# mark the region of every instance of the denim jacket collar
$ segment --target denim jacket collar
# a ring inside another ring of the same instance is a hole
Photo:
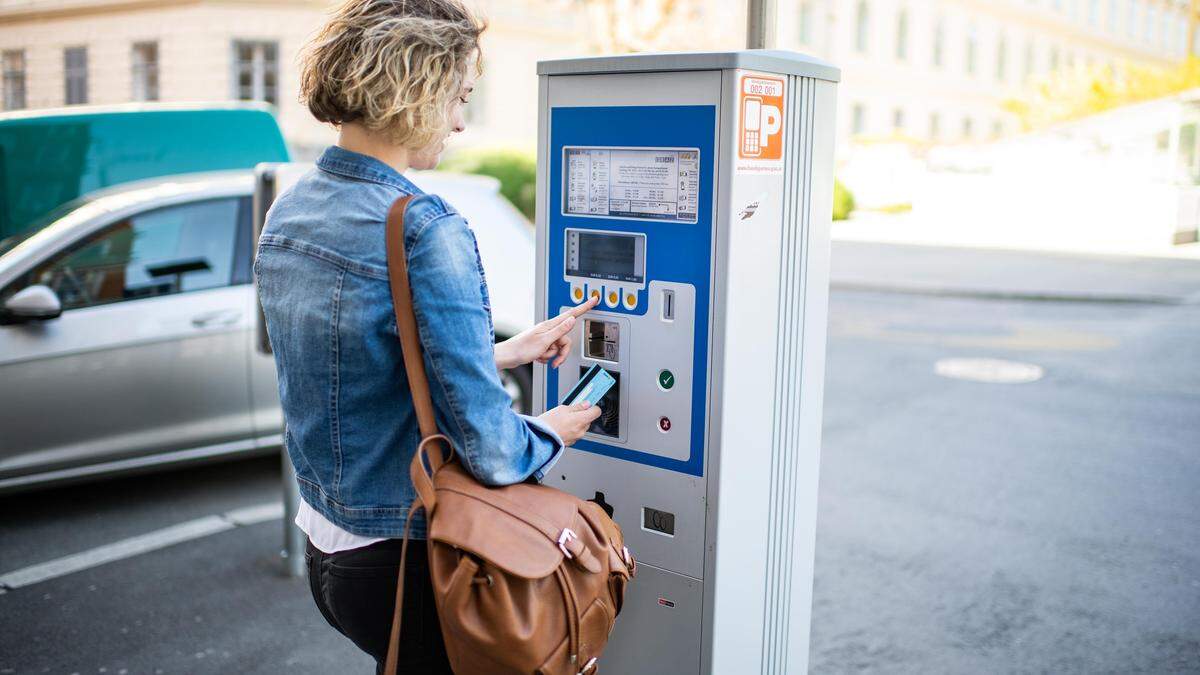
[[[330,145],[322,154],[316,163],[319,168],[329,172],[356,179],[376,182],[395,187],[408,194],[418,195],[425,194],[417,186],[389,165],[374,157],[345,149],[336,145]]]

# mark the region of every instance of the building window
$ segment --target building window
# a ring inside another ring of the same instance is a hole
[[[1023,77],[1026,81],[1034,74],[1035,64],[1035,46],[1032,38],[1028,38],[1026,42],[1023,60]]]
[[[233,44],[234,54],[234,98],[241,100],[258,100],[274,104],[278,104],[278,88],[279,72],[277,43],[272,41],[247,41],[235,40]]]
[[[966,73],[973,76],[976,73],[977,61],[977,30],[975,26],[971,24],[968,28],[966,47]]]
[[[1109,0],[1108,4],[1107,19],[1107,29],[1110,34],[1116,34],[1118,29],[1118,15],[1119,13],[1118,0]]]
[[[2,55],[3,81],[3,98],[4,110],[12,110],[26,108],[25,59],[24,50],[5,50]]]
[[[908,56],[909,20],[909,15],[907,9],[901,9],[897,15],[896,34],[896,56],[897,60],[902,61],[906,60]]]
[[[1002,34],[998,37],[996,60],[996,71],[995,69],[996,80],[1002,82],[1006,79],[1007,73],[1007,63],[1008,59],[1007,40],[1006,36]]]
[[[945,23],[943,19],[939,19],[935,27],[932,51],[932,62],[934,66],[939,68],[943,65],[944,57],[945,29]]]
[[[1175,53],[1176,48],[1174,42],[1176,34],[1173,28],[1172,16],[1170,12],[1162,12],[1160,15],[1160,35],[1162,36],[1163,52],[1168,55]]]
[[[865,132],[866,114],[865,106],[862,103],[853,105],[852,122],[852,133],[857,135]]]
[[[1152,44],[1154,43],[1154,27],[1157,21],[1157,8],[1153,6],[1147,6],[1144,15],[1143,41]]]
[[[1164,10],[1158,10],[1158,43],[1163,49],[1163,54],[1169,54],[1171,51],[1171,42],[1176,37],[1172,35],[1171,26],[1171,13]]]
[[[72,47],[64,49],[65,97],[65,102],[68,105],[88,103],[88,63],[86,47]]]
[[[158,46],[157,42],[142,42],[133,44],[132,49],[132,66],[133,100],[138,101],[159,101],[159,79]]]
[[[930,114],[929,125],[929,138],[932,140],[938,140],[940,136],[940,115],[936,112]]]
[[[905,127],[905,114],[903,108],[896,108],[893,113],[893,130],[897,132],[903,131]]]
[[[964,117],[962,124],[962,137],[966,140],[971,140],[973,133],[973,120],[969,117]]]
[[[1002,137],[1003,133],[1003,121],[998,119],[993,122],[991,133],[993,139],[998,139]]]
[[[1137,22],[1138,4],[1137,0],[1128,0],[1128,17],[1126,29],[1127,38],[1134,39],[1136,36]]]
[[[1100,4],[1100,0],[1089,0],[1087,21],[1090,26],[1098,26]]]
[[[856,50],[860,53],[865,53],[868,51],[869,31],[869,10],[867,0],[860,0],[857,6],[856,19],[855,46]]]
[[[813,40],[813,24],[814,16],[812,0],[802,0],[799,9],[799,43],[806,45],[811,45]]]
[[[1057,45],[1051,48],[1050,53],[1049,69],[1053,73],[1059,69],[1061,57],[1060,49]]]

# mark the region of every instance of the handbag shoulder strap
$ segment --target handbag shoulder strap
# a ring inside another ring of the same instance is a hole
[[[390,209],[387,217],[386,248],[388,272],[398,331],[401,343],[406,371],[422,437],[427,437],[438,434],[412,303],[411,289],[409,283],[404,237],[405,226],[404,219],[407,207],[414,196],[407,195],[396,200]]]
[[[384,672],[390,675],[397,673],[407,549],[410,527],[413,515],[419,507],[424,507],[427,517],[431,516],[436,505],[436,496],[431,476],[447,461],[443,453],[443,445],[453,448],[448,438],[438,432],[412,301],[404,242],[406,209],[413,196],[407,195],[396,200],[389,210],[386,223],[386,248],[388,272],[393,304],[406,372],[422,438],[410,467],[410,477],[419,496],[410,507],[405,526],[393,617]],[[425,471],[425,458],[430,462],[430,472]],[[434,445],[434,453],[430,454],[426,448]]]

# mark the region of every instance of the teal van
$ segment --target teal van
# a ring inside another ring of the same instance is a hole
[[[85,106],[0,113],[0,240],[48,222],[43,216],[72,199],[98,189],[140,179],[175,174],[225,169],[250,169],[260,162],[288,162],[290,156],[270,105],[258,103],[194,104],[153,103],[106,106]]]

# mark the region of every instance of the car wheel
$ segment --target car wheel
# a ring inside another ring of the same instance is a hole
[[[514,368],[500,371],[500,379],[503,387],[509,394],[512,401],[512,409],[517,412],[529,415],[532,408],[532,367],[527,364]]]

